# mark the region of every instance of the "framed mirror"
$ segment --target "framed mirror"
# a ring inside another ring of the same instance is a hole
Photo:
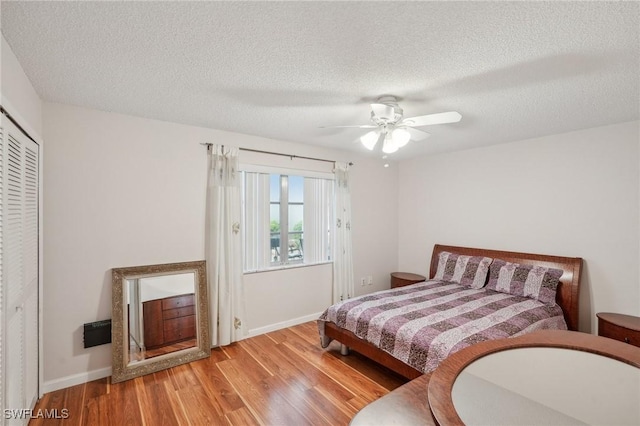
[[[210,356],[209,315],[205,261],[189,262],[117,268],[112,268],[112,349],[113,353],[112,384]]]

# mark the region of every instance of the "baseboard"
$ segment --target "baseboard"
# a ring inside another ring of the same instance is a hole
[[[43,384],[42,394],[47,393],[84,383],[110,376],[111,376],[113,368],[109,367],[104,368],[87,372],[73,375],[45,382]]]
[[[106,377],[111,376],[112,372],[112,367],[107,367],[102,369],[94,370],[89,372],[77,374],[49,381],[44,382],[42,392],[43,394],[99,379]],[[247,338],[293,326],[306,322],[316,320],[323,312],[319,312],[313,314],[253,329],[248,331]]]
[[[317,320],[323,312],[316,313],[293,319],[257,328],[249,330],[247,334],[247,338],[256,336],[270,332],[297,325],[305,322]]]

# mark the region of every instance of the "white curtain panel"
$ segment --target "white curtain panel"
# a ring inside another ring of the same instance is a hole
[[[334,257],[333,268],[334,268],[333,297],[333,303],[350,298],[354,296],[354,288],[352,246],[351,223],[351,201],[348,165],[344,163],[337,163],[334,170],[335,176],[336,195],[335,214]]]
[[[244,290],[242,278],[242,238],[240,230],[241,218],[241,175],[238,169],[238,149],[212,145],[209,151],[209,165],[207,191],[207,219],[206,252],[208,283],[210,302],[212,346],[223,346],[242,339],[246,334],[244,307]]]

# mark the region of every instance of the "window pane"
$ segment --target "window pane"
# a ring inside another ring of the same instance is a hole
[[[288,189],[288,232],[294,232],[301,233],[303,230],[304,204],[304,178],[300,176],[289,176],[288,179],[289,184]]]
[[[281,190],[280,185],[281,177],[277,174],[270,174],[270,234],[271,260],[272,263],[281,263],[280,248],[280,226],[281,222],[280,213],[280,198]]]
[[[304,206],[302,203],[296,204],[292,204],[290,203],[288,207],[289,223],[288,229],[290,233],[294,231],[299,232],[303,231]]]
[[[280,203],[275,202],[277,203],[272,202],[270,205],[270,214],[271,232],[279,232],[280,230]]]
[[[303,234],[304,204],[304,178],[300,176],[288,176],[288,258],[290,262],[294,261],[302,262],[303,258],[303,245],[304,241]]]
[[[288,235],[289,241],[289,260],[298,260],[302,261],[303,257],[303,245],[304,241],[303,236],[303,204],[297,204],[293,205],[289,204],[289,231]]]
[[[273,202],[279,202],[280,200],[280,175],[276,174],[270,174],[270,201]]]
[[[301,176],[288,176],[289,194],[288,198],[290,203],[302,203],[304,200],[304,178]]]

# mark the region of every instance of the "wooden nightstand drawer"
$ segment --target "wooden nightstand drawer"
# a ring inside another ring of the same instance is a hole
[[[417,274],[402,272],[394,272],[390,274],[391,278],[391,288],[395,288],[413,284],[420,282],[427,280],[424,276]]]
[[[177,318],[164,321],[164,335],[166,341],[171,342],[193,338],[195,337],[195,315]]]
[[[598,335],[601,336],[610,338],[631,344],[640,347],[640,318],[638,317],[627,315],[611,313],[598,313]]]
[[[165,310],[179,308],[187,306],[191,306],[195,304],[195,294],[185,294],[185,295],[170,297],[172,298],[167,298],[162,300],[162,309]]]
[[[163,318],[164,320],[181,317],[195,315],[195,306],[188,306],[181,308],[171,309],[163,311]]]

